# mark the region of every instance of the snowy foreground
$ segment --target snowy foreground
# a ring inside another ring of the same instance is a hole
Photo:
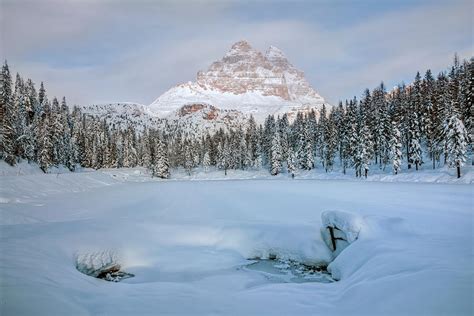
[[[44,175],[26,170],[9,172],[3,165],[0,190],[0,315],[154,314],[311,315],[472,315],[474,274],[473,192],[469,172],[458,184],[381,182],[385,176],[375,176],[367,181],[265,179],[253,180],[205,181],[162,181],[149,178],[142,169],[97,171]],[[284,282],[244,267],[255,257],[267,258],[271,255],[310,264],[329,264],[328,268],[337,282],[328,283],[310,282],[302,283]],[[115,253],[125,271],[136,275],[117,284],[84,275],[75,268],[76,256],[106,250]],[[334,223],[359,232],[358,238],[335,258],[321,236],[322,213],[328,210],[341,210],[354,214],[347,217],[324,217],[324,225]],[[438,182],[444,177],[427,172],[413,181]],[[358,221],[343,222],[353,217]]]

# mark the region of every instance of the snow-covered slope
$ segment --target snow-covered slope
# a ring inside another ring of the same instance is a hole
[[[156,99],[150,106],[150,110],[160,117],[167,117],[184,105],[196,103],[204,103],[209,104],[219,109],[236,110],[248,115],[252,114],[260,123],[270,114],[277,114],[289,113],[290,119],[295,116],[298,111],[308,111],[312,109],[318,110],[326,102],[309,84],[306,80],[303,73],[295,68],[287,59],[281,50],[275,47],[271,46],[264,55],[251,47],[246,41],[241,41],[234,44],[221,60],[213,63],[207,70],[198,72],[196,82],[189,82],[175,86]]]
[[[140,132],[145,126],[150,127],[156,127],[163,123],[161,119],[149,111],[148,107],[142,104],[125,102],[116,102],[118,103],[97,104],[82,106],[81,109],[83,113],[96,116],[102,119],[106,119],[109,124],[113,124],[118,128],[126,128],[129,126],[133,126]]]

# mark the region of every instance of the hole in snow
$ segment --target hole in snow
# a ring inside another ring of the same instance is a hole
[[[324,283],[330,283],[335,281],[327,270],[325,266],[318,266],[310,265],[293,260],[273,259],[263,259],[257,258],[255,259],[250,259],[252,262],[242,267],[243,270],[257,272],[265,276],[269,280],[274,282],[291,283],[317,282]]]
[[[76,269],[82,273],[96,278],[101,279],[108,281],[115,282],[120,282],[121,280],[129,278],[134,276],[133,274],[122,271],[119,263],[118,256],[114,252],[110,251],[103,251],[99,252],[94,252],[75,256],[75,261]]]

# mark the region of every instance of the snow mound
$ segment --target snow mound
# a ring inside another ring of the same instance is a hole
[[[321,234],[323,239],[333,253],[335,257],[344,249],[357,239],[361,230],[364,225],[363,219],[359,215],[341,211],[326,211],[321,214],[322,223]]]
[[[121,266],[119,263],[119,257],[115,252],[108,250],[95,252],[82,254],[77,254],[75,258],[76,269],[82,273],[99,279],[103,279],[107,281],[118,282],[124,279],[135,276],[132,274],[121,271]]]

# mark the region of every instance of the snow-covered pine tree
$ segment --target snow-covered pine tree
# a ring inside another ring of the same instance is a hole
[[[446,152],[446,147],[445,140],[446,138],[444,134],[445,130],[444,127],[449,117],[450,101],[449,97],[448,80],[444,73],[440,73],[437,78],[435,85],[436,86],[434,99],[433,102],[433,113],[431,121],[433,125],[432,130],[433,128],[433,152],[435,161],[440,162],[441,155],[445,152],[445,164],[447,159]],[[435,162],[433,162],[433,168],[435,168]]]
[[[170,175],[169,170],[168,152],[165,143],[159,138],[155,139],[154,159],[152,165],[152,175],[158,177],[165,179],[169,178]],[[190,170],[189,173],[190,175]]]
[[[282,168],[282,157],[279,132],[275,130],[275,132],[272,139],[271,146],[271,152],[270,171],[271,175],[276,175],[280,173]]]
[[[420,130],[418,126],[419,121],[417,113],[413,111],[412,116],[411,122],[408,133],[409,133],[409,155],[408,168],[410,168],[411,164],[415,164],[416,170],[418,170],[420,165],[423,163],[422,156],[422,149],[420,141]]]
[[[53,155],[54,145],[52,139],[51,131],[50,127],[51,125],[50,121],[51,115],[51,108],[49,102],[45,96],[43,102],[43,111],[41,121],[39,128],[39,132],[37,135],[37,143],[39,147],[38,154],[38,163],[41,169],[46,173],[50,167],[54,164],[53,159]]]
[[[466,92],[467,93],[466,100],[466,104],[464,114],[465,122],[465,126],[468,132],[470,146],[473,151],[474,133],[474,124],[473,119],[474,113],[473,115],[474,107],[474,57],[471,57],[470,60],[466,66],[467,70],[465,75],[466,79],[465,79],[467,87]],[[472,163],[474,166],[474,159],[472,159]]]
[[[288,118],[286,112],[282,117],[282,118],[278,120],[278,128],[280,135],[280,140],[282,155],[282,159],[284,162],[287,158],[288,154],[288,149],[290,145],[289,142],[289,123]]]
[[[296,155],[291,146],[288,149],[287,166],[287,170],[288,172],[291,176],[293,178],[295,177],[295,173],[297,169],[297,162]]]
[[[253,116],[251,115],[248,122],[248,125],[246,133],[246,138],[247,148],[248,154],[247,154],[252,162],[257,158],[258,137],[257,130],[257,125]]]
[[[352,129],[352,125],[350,117],[349,103],[346,101],[345,109],[342,113],[340,128],[341,128],[340,133],[340,158],[344,174],[346,174],[346,170],[349,166],[351,154],[351,142],[350,144]]]
[[[207,151],[206,151],[203,157],[203,163],[202,161],[203,167],[205,172],[208,172],[210,168],[211,164],[209,152]]]
[[[46,93],[43,82],[41,82],[40,87],[38,94],[38,100],[40,105],[43,105],[45,103]]]
[[[276,126],[275,119],[273,115],[269,115],[266,119],[264,125],[262,144],[262,151],[263,163],[266,165],[270,164],[271,160],[271,153],[272,139],[276,130]]]
[[[372,140],[372,136],[370,128],[369,128],[367,111],[370,111],[370,107],[371,99],[370,91],[367,89],[361,102],[360,102],[358,115],[357,118],[358,121],[357,134],[355,161],[356,176],[362,177],[363,174],[366,178],[367,177],[370,165],[374,152],[373,153],[374,148]]]
[[[81,119],[82,115],[80,110],[78,107],[74,107],[72,114],[71,121],[71,140],[70,159],[76,164],[81,164],[83,159],[83,154],[85,152],[81,149],[84,145],[83,133],[81,128],[82,126],[82,121]]]
[[[194,164],[192,152],[188,141],[186,140],[184,143],[184,166],[186,173],[190,176]]]
[[[73,155],[73,147],[71,134],[72,132],[71,127],[72,123],[71,122],[71,118],[69,112],[69,108],[67,105],[65,96],[63,97],[61,103],[60,110],[60,114],[59,114],[61,122],[62,130],[61,141],[60,141],[62,148],[59,150],[61,154],[61,164],[65,165],[70,171],[74,171],[75,167],[75,163]],[[106,124],[104,121],[104,125]]]
[[[15,86],[15,90],[13,96],[14,128],[14,137],[15,141],[14,146],[14,155],[19,158],[26,159],[27,157],[27,151],[31,152],[28,148],[31,144],[31,134],[29,133],[29,129],[27,125],[27,116],[25,100],[26,98],[26,89],[23,80],[17,72]]]
[[[349,150],[349,159],[352,165],[356,170],[356,176],[358,176],[357,172],[358,170],[357,166],[361,166],[358,157],[359,139],[358,135],[359,131],[358,116],[359,118],[358,109],[358,103],[356,98],[355,98],[349,102],[348,122],[349,128],[348,126]]]
[[[457,170],[457,177],[460,178],[461,176],[461,168],[464,164],[466,160],[466,154],[467,150],[468,138],[467,132],[455,108],[453,106],[452,112],[445,126],[445,130],[447,149],[447,153],[448,163],[450,167],[455,167]]]
[[[28,78],[25,84],[25,103],[27,114],[27,125],[30,126],[33,124],[34,117],[36,112],[37,112],[38,104],[37,93],[32,80]]]
[[[434,125],[432,121],[434,118],[433,112],[435,111],[434,106],[434,96],[433,98],[434,90],[434,86],[435,82],[430,70],[428,69],[425,74],[425,76],[422,85],[422,94],[423,98],[422,105],[424,115],[423,116],[423,121],[422,121],[425,140],[426,140],[426,146],[429,154],[433,162],[434,167],[435,156],[434,143]]]
[[[314,162],[314,157],[315,147],[313,143],[314,139],[310,124],[306,124],[305,123],[304,128],[303,141],[304,139],[303,148],[302,150],[303,154],[302,161],[300,161],[301,165],[302,168],[306,170],[310,170],[314,168],[315,163]],[[323,146],[322,144],[321,147]]]
[[[314,143],[314,147],[312,146],[315,152],[315,156],[321,161],[324,168],[325,164],[325,140],[324,140],[327,122],[328,120],[326,108],[325,104],[323,104],[320,113],[319,119],[316,130],[316,134]],[[305,129],[305,134],[307,134],[309,130]],[[311,166],[308,170],[313,168]],[[306,125],[305,127],[307,127],[307,123]],[[308,136],[310,135],[305,135]]]
[[[367,179],[370,164],[372,159],[373,154],[373,147],[371,139],[370,130],[366,124],[362,124],[359,134],[359,144],[358,153],[359,159],[358,157],[359,163],[359,176],[362,176],[362,173]]]
[[[222,169],[224,169],[225,175],[227,175],[227,170],[231,167],[232,163],[232,152],[230,146],[230,142],[228,138],[226,138],[224,143],[223,146],[222,163],[221,161]]]
[[[257,141],[256,157],[255,158],[253,162],[253,168],[256,168],[254,169],[259,170],[263,166],[261,145],[261,141]]]
[[[389,144],[390,144],[390,156],[392,164],[392,167],[394,174],[398,174],[401,169],[402,157],[402,140],[401,133],[395,121],[393,121],[392,124],[392,133]]]
[[[334,114],[334,110],[331,110],[329,118],[326,122],[323,133],[324,149],[324,166],[326,172],[332,170],[337,149],[337,143],[336,126]]]
[[[389,140],[390,142],[391,127],[389,115],[389,111],[385,87],[383,81],[377,89],[377,97],[375,100],[375,105],[377,108],[376,129],[377,141],[377,154],[379,158],[379,166],[384,169],[389,162],[390,155]]]
[[[15,118],[12,90],[12,80],[7,62],[6,61],[2,68],[0,84],[0,150],[0,155],[8,164],[13,165],[16,163],[15,152]]]

